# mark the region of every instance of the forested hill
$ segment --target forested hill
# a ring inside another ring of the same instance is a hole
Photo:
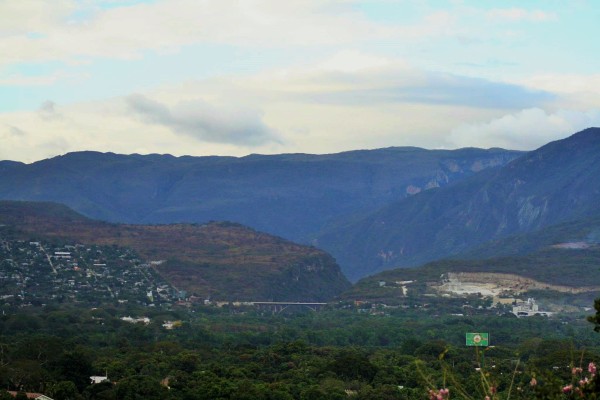
[[[441,188],[420,193],[389,205],[361,219],[338,224],[319,238],[319,245],[333,254],[344,267],[346,275],[353,279],[398,266],[412,266],[466,252],[491,240],[499,239],[514,234],[528,232],[550,225],[600,214],[600,128],[590,128],[562,140],[550,143],[511,162],[501,168],[485,170],[471,177]]]
[[[175,157],[168,155],[122,155],[110,153],[76,152],[30,164],[0,162],[0,199],[60,202],[91,218],[120,223],[203,223],[212,220],[225,220],[238,222],[256,229],[297,241],[320,229],[325,223],[349,213],[371,211],[387,203],[433,187],[443,186],[489,167],[503,165],[523,153],[498,149],[427,150],[411,147],[390,148],[321,155],[299,154],[268,155],[252,155],[245,157]]]
[[[344,299],[376,300],[387,303],[397,302],[421,296],[430,300],[432,296],[447,298],[464,296],[466,292],[476,293],[479,287],[484,292],[484,296],[493,297],[492,291],[503,294],[505,298],[512,296],[526,297],[528,292],[531,296],[545,299],[545,305],[571,303],[586,307],[600,294],[600,214],[593,217],[575,220],[547,227],[528,233],[521,233],[490,242],[474,250],[451,259],[438,260],[415,268],[398,268],[385,271],[362,279],[340,297]],[[443,287],[453,273],[452,285]],[[403,286],[408,287],[411,296],[405,296]]]
[[[45,238],[69,239],[86,244],[117,245],[131,248],[147,260],[166,261],[156,267],[165,279],[180,289],[217,300],[292,301],[319,301],[328,300],[350,286],[332,256],[315,248],[299,245],[234,223],[214,222],[200,225],[182,224],[160,225],[129,225],[105,223],[86,218],[61,205],[49,203],[41,203],[2,201],[0,205],[0,224],[14,235],[24,239]]]

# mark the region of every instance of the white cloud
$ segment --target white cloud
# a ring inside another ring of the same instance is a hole
[[[540,10],[527,10],[522,8],[518,8],[496,8],[488,11],[486,15],[490,20],[511,21],[513,22],[518,21],[535,22],[554,21],[558,19],[556,13],[547,12]]]
[[[150,124],[156,124],[167,127],[175,133],[181,133],[205,142],[218,143],[230,143],[238,145],[256,146],[268,142],[276,142],[281,141],[274,131],[263,123],[261,113],[254,109],[242,107],[216,107],[200,99],[184,102],[171,107],[139,94],[126,97],[126,102],[131,111],[144,122]]]
[[[600,126],[600,109],[584,112],[572,110],[559,110],[553,113],[549,113],[539,108],[529,108],[513,114],[508,114],[484,123],[470,123],[461,125],[452,130],[449,140],[454,146],[500,147],[525,150],[535,149],[551,141],[563,138],[568,135],[592,126]]]
[[[56,60],[67,62],[86,62],[86,58],[101,57],[129,59],[142,57],[144,51],[168,52],[177,50],[184,46],[199,43],[225,44],[243,46],[271,46],[285,48],[292,46],[310,46],[353,45],[374,40],[422,40],[429,37],[446,35],[457,29],[456,19],[450,12],[440,11],[426,15],[422,20],[406,25],[385,24],[371,21],[352,7],[352,1],[327,0],[250,0],[241,2],[236,0],[166,0],[105,9],[91,6],[89,2],[77,2],[70,0],[57,0],[50,3],[44,0],[25,0],[21,1],[0,1],[0,15],[11,15],[10,21],[2,21],[0,28],[0,51],[2,64]]]
[[[350,106],[365,105],[376,107],[382,104],[407,103],[417,103],[439,105],[448,105],[515,110],[547,102],[554,98],[551,93],[510,83],[494,82],[489,80],[420,69],[400,60],[385,59],[354,51],[344,51],[332,56],[326,61],[305,69],[288,70],[283,73],[269,72],[261,74],[250,79],[235,80],[236,89],[271,96],[271,101],[277,100],[321,104],[334,104]]]
[[[347,43],[368,37],[387,35],[389,29],[367,21],[359,14],[346,7],[336,8],[334,13],[324,5],[338,2],[310,0],[293,0],[287,1],[261,0],[241,2],[233,0],[212,1],[208,0],[165,0],[125,7],[117,7],[104,10],[65,0],[49,3],[43,0],[24,0],[22,6],[16,6],[22,1],[14,2],[6,1],[0,2],[0,15],[11,16],[0,28],[3,39],[0,43],[1,62],[6,64],[28,61],[63,60],[79,57],[104,57],[131,58],[140,57],[143,50],[169,51],[194,43],[202,42],[265,46],[320,45]],[[87,13],[86,17],[72,18],[73,12]]]
[[[355,72],[366,69],[372,69],[384,67],[392,64],[392,61],[386,58],[363,53],[355,50],[342,50],[317,65],[315,70],[353,72]]]
[[[75,0],[52,0],[51,2],[43,0],[20,0],[14,1],[8,0],[4,0],[0,2],[0,37],[5,39],[13,35],[30,35],[34,33],[40,33],[54,29],[67,21],[68,17],[79,8]]]
[[[587,75],[577,74],[548,74],[538,74],[516,82],[518,84],[542,90],[552,91],[550,92],[569,94],[591,92],[600,92],[600,74],[591,74]]]
[[[111,151],[123,153],[142,152],[201,155],[242,155],[254,153],[308,152],[324,153],[363,148],[409,145],[431,148],[465,146],[495,146],[532,148],[548,136],[575,132],[573,127],[587,122],[576,123],[575,115],[560,114],[556,117],[531,107],[555,101],[550,94],[516,85],[418,69],[400,60],[386,59],[350,49],[303,68],[264,72],[253,76],[227,76],[199,81],[190,81],[138,94],[100,101],[63,105],[47,100],[37,111],[0,113],[1,157],[29,161],[68,151],[85,150]],[[540,126],[535,132],[517,128],[536,125]],[[448,126],[459,126],[448,138]],[[470,121],[492,121],[474,126]],[[19,129],[25,135],[17,135],[12,127]],[[572,124],[560,123],[560,117]]]
[[[0,86],[43,86],[50,85],[56,82],[60,77],[56,74],[47,75],[39,76],[27,76],[20,74],[12,74],[4,78],[0,78]]]
[[[543,74],[538,74],[519,80],[513,80],[514,84],[536,90],[540,90],[555,94],[555,98],[550,106],[549,110],[569,109],[578,110],[600,109],[600,74],[570,74],[547,73]]]

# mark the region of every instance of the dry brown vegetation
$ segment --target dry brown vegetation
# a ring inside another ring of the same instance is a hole
[[[284,299],[321,300],[332,295],[327,290],[328,285],[334,292],[347,287],[347,282],[330,256],[315,248],[296,244],[234,223],[224,222],[213,222],[206,224],[134,225],[104,223],[86,218],[63,206],[46,203],[0,202],[0,223],[13,226],[25,234],[74,240],[81,243],[130,247],[146,260],[165,260],[163,264],[156,266],[159,273],[178,288],[203,296],[231,300],[257,300]],[[323,282],[310,281],[311,279],[326,280]]]

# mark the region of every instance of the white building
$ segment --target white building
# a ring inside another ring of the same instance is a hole
[[[91,384],[96,384],[108,381],[108,377],[106,376],[90,376]]]
[[[512,313],[518,317],[522,317],[539,316],[549,316],[553,313],[545,311],[541,311],[533,298],[528,298],[528,301],[518,301],[514,307],[513,305]]]

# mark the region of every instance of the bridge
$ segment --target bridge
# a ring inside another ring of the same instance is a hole
[[[302,302],[252,302],[259,310],[268,310],[274,313],[279,313],[287,309],[298,309],[307,308],[315,312],[321,310],[328,303]]]

